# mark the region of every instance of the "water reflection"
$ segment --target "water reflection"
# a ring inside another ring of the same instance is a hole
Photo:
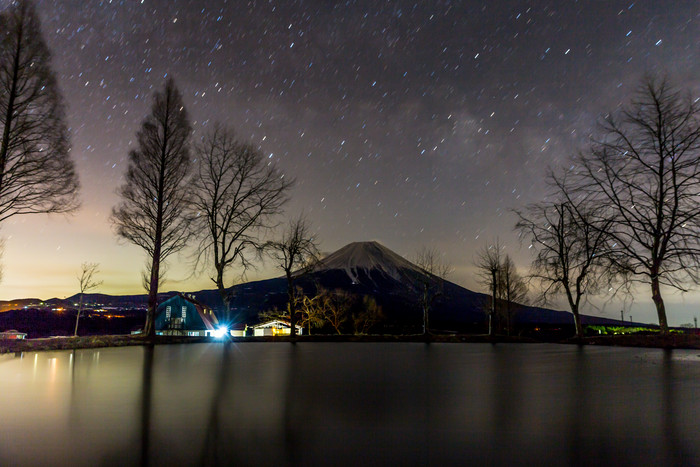
[[[700,405],[695,396],[700,388],[700,358],[695,351],[665,351],[544,345],[368,344],[205,344],[0,355],[0,414],[0,465],[209,465],[462,465],[467,464],[512,465],[535,464],[564,465],[692,465],[700,463],[700,434],[697,429]]]
[[[140,462],[143,467],[149,466],[149,457],[151,422],[151,413],[153,374],[154,346],[151,344],[142,347],[143,351],[143,360],[142,381],[140,417],[141,423],[141,439]]]
[[[302,415],[295,411],[296,401],[299,397],[294,391],[301,386],[298,380],[298,347],[295,342],[292,342],[288,354],[287,375],[284,390],[284,407],[283,411],[284,441],[284,459],[287,465],[297,465],[301,464],[300,450],[298,448],[298,441],[295,427],[299,425],[299,420]]]
[[[201,455],[201,465],[206,466],[210,466],[225,465],[225,458],[222,454],[222,445],[226,443],[230,443],[235,433],[230,433],[227,440],[222,439],[220,435],[220,420],[227,388],[227,382],[230,374],[233,370],[233,366],[231,362],[232,342],[229,340],[222,345],[222,354],[215,391],[211,399],[211,406],[209,410],[209,419],[206,428],[205,440],[202,446]]]

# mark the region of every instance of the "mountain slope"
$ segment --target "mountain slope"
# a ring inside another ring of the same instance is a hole
[[[420,275],[425,274],[420,268],[377,242],[357,242],[351,243],[333,253],[325,258],[314,268],[314,272],[322,272],[334,270],[344,271],[353,282],[360,282],[360,274],[370,277],[372,272],[387,276],[399,282],[410,281],[412,275]]]
[[[420,296],[425,273],[422,269],[381,244],[373,241],[351,243],[324,258],[306,275],[297,277],[296,284],[307,294],[315,294],[320,286],[329,291],[340,289],[360,296],[365,295],[373,297],[382,308],[386,318],[385,332],[417,332],[422,324],[422,311],[420,307]],[[486,324],[486,308],[489,301],[488,295],[472,291],[445,280],[443,294],[436,299],[431,310],[430,320],[432,328],[459,331],[484,331]],[[250,324],[256,322],[258,313],[275,308],[282,309],[286,307],[286,280],[282,277],[243,284],[233,287],[234,297],[231,304],[236,320]],[[523,306],[518,308],[513,319],[515,324],[530,325],[541,323],[556,325],[574,325],[571,313],[534,307]],[[587,324],[620,324],[617,320],[586,316],[582,320]]]

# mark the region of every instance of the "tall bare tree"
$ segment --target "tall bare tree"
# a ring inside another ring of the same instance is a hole
[[[198,164],[195,176],[193,208],[196,213],[195,230],[201,232],[197,258],[213,263],[214,275],[211,279],[215,283],[228,314],[230,314],[231,288],[224,283],[224,276],[236,263],[245,271],[250,265],[248,253],[257,251],[260,246],[259,236],[261,231],[272,226],[272,217],[280,212],[282,206],[287,200],[286,194],[292,182],[288,180],[271,164],[264,157],[262,153],[251,145],[237,140],[232,130],[216,125],[213,130],[204,136],[203,140],[194,148]]]
[[[122,202],[113,209],[111,219],[116,229],[117,235],[141,247],[146,251],[149,261],[147,266],[149,299],[144,334],[149,338],[155,335],[154,327],[158,288],[161,277],[161,265],[167,257],[185,247],[190,234],[191,217],[186,214],[191,200],[189,178],[191,164],[189,146],[191,128],[181,96],[172,79],[168,79],[163,90],[155,93],[151,113],[143,122],[137,136],[138,146],[129,153],[129,163],[124,183],[119,190]]]
[[[425,275],[420,279],[421,293],[420,301],[423,314],[423,335],[427,337],[430,333],[429,322],[429,315],[433,304],[436,299],[444,293],[444,284],[445,280],[450,273],[452,269],[450,265],[442,260],[438,251],[433,248],[428,248],[424,246],[417,252],[415,264],[424,271]]]
[[[51,65],[51,56],[41,33],[40,22],[32,3],[25,0],[11,2],[7,9],[0,13],[0,122],[2,129],[0,144],[0,221],[19,214],[44,213],[64,213],[73,211],[79,207],[78,192],[79,184],[73,161],[69,157],[70,148],[68,131],[65,122],[65,108]]]
[[[478,252],[475,262],[481,282],[488,287],[491,292],[491,296],[490,307],[488,313],[488,332],[489,336],[495,336],[495,330],[494,321],[496,313],[496,304],[498,297],[499,273],[501,268],[502,256],[502,247],[497,239],[494,244],[485,246]]]
[[[99,265],[98,263],[88,263],[86,262],[81,264],[81,272],[78,277],[80,293],[79,306],[76,317],[76,321],[74,333],[74,336],[77,336],[78,330],[79,320],[82,311],[84,300],[84,294],[90,290],[94,289],[102,284],[102,281],[96,281],[95,277],[99,271],[98,269]]]
[[[652,299],[656,307],[660,327],[663,333],[668,333],[667,315],[660,287],[665,286],[686,292],[689,284],[698,284],[700,265],[700,104],[664,79],[647,78],[639,89],[634,100],[615,114],[610,114],[601,122],[602,136],[593,143],[591,151],[579,155],[575,171],[577,191],[595,202],[601,214],[612,217],[613,221],[607,232],[620,254],[613,266],[627,275],[630,280],[646,283],[650,286]]]
[[[585,200],[574,200],[567,197],[565,184],[557,184],[562,192],[558,197],[561,201],[544,202],[530,205],[523,211],[515,211],[520,218],[515,227],[522,237],[529,241],[537,253],[533,261],[531,276],[540,286],[540,294],[543,302],[547,303],[551,296],[564,294],[574,317],[576,336],[583,337],[583,329],[579,312],[581,303],[585,296],[598,293],[603,285],[611,283],[609,263],[610,253],[607,233],[611,220],[596,214],[597,209]]]
[[[296,334],[296,308],[297,300],[295,284],[296,277],[308,271],[318,258],[319,252],[316,239],[311,233],[309,224],[305,216],[301,215],[295,219],[291,220],[279,240],[267,242],[264,246],[268,253],[284,272],[287,279],[288,311],[290,318],[292,339]]]

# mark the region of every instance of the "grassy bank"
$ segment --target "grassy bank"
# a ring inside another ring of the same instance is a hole
[[[589,345],[622,346],[627,347],[643,347],[656,348],[679,349],[700,349],[700,335],[694,334],[671,333],[667,335],[657,334],[636,334],[601,336],[596,336],[583,338],[580,342],[574,339],[566,341],[568,343],[579,343]]]
[[[144,337],[128,335],[70,337],[0,341],[0,353],[26,352],[56,350],[63,350],[142,345],[149,343]],[[621,335],[588,337],[580,340],[569,339],[561,343],[569,344],[662,348],[700,349],[700,336],[689,334],[673,334],[665,336],[658,335]],[[296,342],[427,342],[423,335],[319,335],[317,336],[300,336],[295,339]],[[503,336],[490,337],[486,335],[452,335],[431,335],[429,341],[435,343],[536,343],[541,341],[525,337]],[[213,338],[176,336],[158,336],[151,342],[158,345],[189,343],[221,342]],[[234,343],[269,342],[292,342],[289,336],[276,336],[274,337],[257,337],[235,338]]]

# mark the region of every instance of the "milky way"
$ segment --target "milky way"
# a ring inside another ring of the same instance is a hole
[[[566,163],[567,156],[585,145],[599,116],[625,103],[645,73],[669,73],[675,82],[699,94],[700,6],[696,1],[654,2],[584,1],[390,2],[262,1],[44,1],[37,2],[45,37],[53,53],[55,70],[67,103],[73,155],[81,173],[83,208],[73,218],[16,218],[2,227],[6,242],[1,297],[73,295],[80,262],[100,261],[106,292],[141,293],[140,273],[146,258],[136,247],[118,244],[107,221],[136,131],[150,107],[152,95],[168,75],[175,77],[193,122],[195,140],[216,121],[232,126],[242,138],[252,141],[296,183],[287,211],[290,216],[305,210],[326,252],[352,241],[375,239],[408,258],[424,245],[438,248],[454,266],[453,281],[478,290],[471,268],[475,251],[498,236],[524,272],[530,256],[512,232],[514,220],[510,210],[543,198],[546,167]],[[185,256],[171,259],[168,288],[194,290],[211,285],[206,275],[191,278]],[[276,272],[264,265],[250,277],[268,277]]]

